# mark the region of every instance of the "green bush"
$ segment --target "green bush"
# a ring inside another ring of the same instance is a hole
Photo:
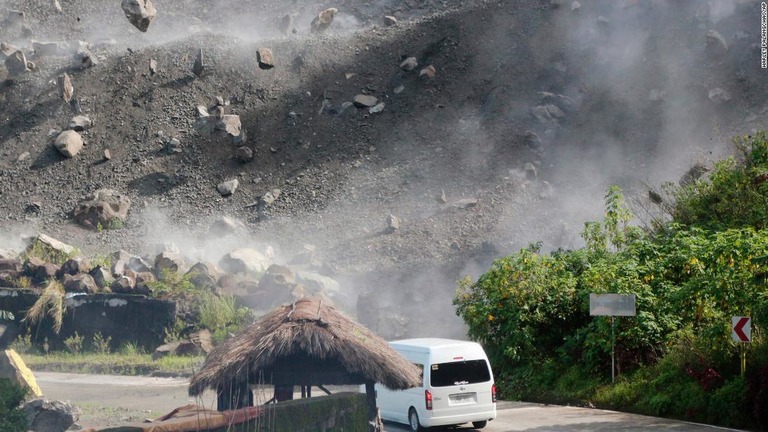
[[[20,405],[24,401],[26,394],[25,390],[6,378],[0,378],[0,432],[25,432],[27,429],[27,417]]]
[[[718,163],[709,177],[673,190],[674,203],[668,205],[672,220],[653,231],[643,231],[631,226],[632,214],[626,209],[620,189],[611,187],[606,195],[605,216],[602,222],[587,222],[582,233],[585,248],[541,254],[538,244],[495,261],[477,280],[461,279],[453,301],[458,315],[468,324],[470,336],[483,344],[492,361],[501,397],[551,402],[575,399],[603,406],[650,414],[745,427],[768,421],[768,409],[757,408],[767,398],[759,383],[768,382],[768,346],[761,330],[768,322],[768,174],[768,142],[764,133],[736,140],[739,156]],[[612,325],[610,318],[589,316],[589,293],[635,293],[637,316],[615,319],[615,348],[618,377],[616,384],[610,383]],[[730,317],[742,315],[753,317],[753,337],[747,361],[755,376],[746,384],[739,374],[739,347],[730,340]]]
[[[246,324],[251,322],[252,318],[250,314],[249,309],[237,306],[234,296],[219,296],[206,292],[202,292],[197,299],[198,317],[198,321],[197,326],[202,329],[206,329],[210,330],[214,341],[218,342],[226,339],[229,333],[236,333]]]

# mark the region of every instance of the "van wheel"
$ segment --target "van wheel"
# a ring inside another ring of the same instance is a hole
[[[424,431],[424,429],[420,424],[418,415],[415,409],[411,408],[409,411],[408,420],[409,418],[409,426],[411,431],[413,432],[417,432]]]
[[[478,421],[472,422],[474,428],[476,429],[480,429],[484,428],[487,424],[487,420],[483,420],[485,421]]]

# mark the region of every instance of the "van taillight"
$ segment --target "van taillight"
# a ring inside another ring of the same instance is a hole
[[[433,400],[431,392],[429,390],[425,390],[425,398],[426,410],[432,410],[433,406]]]
[[[493,385],[492,386],[492,402],[494,402],[494,404],[497,400],[496,392],[496,388],[495,384]]]

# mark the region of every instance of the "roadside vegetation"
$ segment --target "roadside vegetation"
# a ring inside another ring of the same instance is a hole
[[[717,163],[710,175],[684,186],[664,185],[665,199],[657,201],[660,211],[643,229],[630,223],[635,219],[618,187],[611,187],[606,194],[604,221],[586,223],[582,234],[586,247],[576,250],[560,250],[544,255],[537,244],[498,260],[477,280],[461,280],[454,301],[457,312],[468,325],[471,337],[482,342],[491,357],[502,398],[558,403],[576,403],[733,427],[768,428],[768,347],[764,331],[768,318],[768,143],[764,132],[755,136],[734,139],[738,155]],[[636,294],[636,316],[615,318],[616,383],[611,383],[612,318],[589,315],[589,293]],[[731,316],[752,317],[752,342],[744,345],[731,341]],[[746,351],[746,372],[741,375],[741,349]]]
[[[84,346],[84,338],[76,334],[64,341],[67,350],[61,351],[46,351],[46,344],[40,347],[33,345],[29,334],[18,338],[9,346],[20,354],[26,364],[32,369],[38,371],[82,373],[124,375],[156,375],[181,376],[190,375],[195,372],[204,361],[204,356],[183,356],[169,355],[153,360],[151,353],[146,353],[134,344],[127,344],[118,350],[111,350],[109,346],[110,341],[97,333],[89,345]]]
[[[28,427],[26,414],[21,406],[26,394],[25,390],[7,378],[0,378],[0,432],[11,432],[26,431]]]

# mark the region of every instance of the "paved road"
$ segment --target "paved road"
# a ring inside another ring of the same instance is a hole
[[[212,394],[204,394],[202,399],[188,397],[187,392],[187,379],[89,375],[43,372],[34,373],[45,396],[51,399],[68,400],[77,406],[102,407],[110,409],[131,410],[148,413],[144,417],[152,417],[166,413],[179,406],[192,403],[209,407],[216,407]],[[498,419],[490,422],[483,432],[533,431],[543,432],[568,431],[640,431],[709,432],[728,429],[602,410],[501,401],[498,405]],[[88,426],[106,426],[104,419],[92,420],[83,417],[81,424]],[[408,431],[405,426],[387,422],[385,429],[389,432]],[[466,426],[457,430],[472,431],[471,427]]]

